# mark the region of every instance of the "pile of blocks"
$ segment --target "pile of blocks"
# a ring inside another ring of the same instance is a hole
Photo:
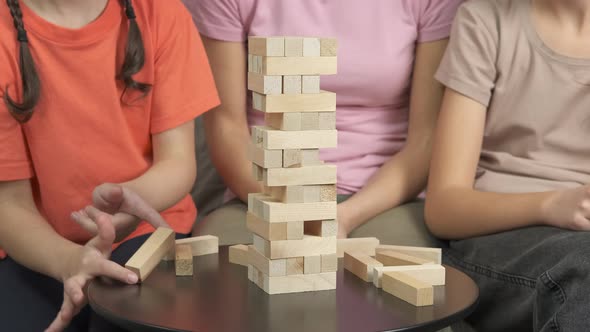
[[[320,90],[320,75],[337,74],[336,40],[307,37],[250,37],[248,43],[248,89],[252,91],[252,104],[254,109],[265,114],[265,126],[252,127],[252,141],[250,152],[254,175],[263,185],[263,192],[249,195],[247,219],[247,226],[253,233],[253,245],[247,248],[248,272],[249,279],[269,294],[289,293],[335,289],[337,264],[336,249],[337,224],[336,219],[336,166],[324,164],[319,158],[319,149],[337,147],[336,116],[336,97],[334,93]]]

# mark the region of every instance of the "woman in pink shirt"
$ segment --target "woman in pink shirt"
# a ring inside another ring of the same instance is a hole
[[[246,229],[245,214],[248,193],[261,192],[260,186],[251,175],[251,164],[248,159],[249,126],[263,124],[262,113],[252,110],[246,84],[248,36],[304,36],[333,37],[339,39],[338,75],[321,77],[322,89],[337,92],[337,112],[338,148],[322,150],[321,159],[338,166],[338,220],[340,237],[378,236],[382,241],[420,245],[432,244],[432,238],[427,234],[421,217],[423,205],[417,202],[409,211],[419,216],[419,223],[411,221],[409,225],[402,225],[405,221],[395,217],[407,212],[388,212],[393,208],[415,199],[424,190],[428,172],[432,137],[442,94],[442,87],[433,77],[447,44],[450,27],[460,0],[378,0],[367,2],[355,0],[324,1],[312,0],[284,1],[256,0],[185,0],[203,37],[222,100],[222,106],[205,116],[206,135],[212,160],[225,183],[237,198],[211,214],[205,221],[197,225],[196,233],[218,234],[222,243],[249,242],[251,237]]]

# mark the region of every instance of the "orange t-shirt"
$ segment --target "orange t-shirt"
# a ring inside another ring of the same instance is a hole
[[[78,243],[86,243],[90,235],[69,218],[70,213],[91,203],[91,193],[96,186],[106,182],[119,183],[139,177],[153,165],[151,135],[171,129],[189,121],[220,103],[202,43],[190,15],[179,0],[133,0],[134,6],[145,47],[145,66],[134,78],[138,81],[152,84],[152,90],[144,98],[135,90],[126,90],[122,82],[115,79],[121,68],[127,39],[128,21],[119,0],[109,0],[104,12],[94,21],[81,29],[71,30],[54,25],[38,16],[21,1],[24,24],[28,34],[30,47],[41,81],[42,94],[34,115],[28,123],[21,125],[11,117],[4,103],[0,101],[0,181],[31,179],[37,205],[41,213],[60,235]],[[0,5],[0,97],[8,90],[12,98],[21,101],[21,89],[16,31],[6,5]],[[189,195],[161,214],[177,232],[188,233],[196,215],[196,209]],[[144,234],[154,229],[143,222],[132,236]],[[6,255],[0,249],[0,258]]]

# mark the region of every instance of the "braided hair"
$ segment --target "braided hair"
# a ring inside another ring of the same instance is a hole
[[[22,80],[23,101],[19,103],[10,97],[7,86],[4,96],[4,101],[10,112],[15,119],[21,123],[26,123],[32,116],[41,94],[41,86],[40,81],[33,58],[30,51],[28,36],[23,21],[19,0],[5,0],[10,11],[17,34],[17,40],[19,43],[19,68]],[[137,23],[134,9],[132,4],[132,0],[121,0],[129,23],[128,36],[124,59],[121,71],[117,78],[123,81],[126,87],[138,90],[144,94],[148,93],[151,87],[150,84],[138,82],[133,79],[133,75],[137,74],[143,68],[145,61],[145,51],[143,42],[141,32]]]

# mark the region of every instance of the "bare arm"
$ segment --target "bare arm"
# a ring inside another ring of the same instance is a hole
[[[434,74],[444,53],[448,40],[435,41],[437,42],[423,43],[417,46],[410,105],[410,118],[407,143],[404,148],[387,162],[381,168],[368,182],[363,189],[339,206],[340,227],[344,227],[345,231],[350,231],[377,215],[416,197],[424,188],[426,184],[432,143],[432,138],[443,93],[443,86],[434,79]]]
[[[219,92],[222,105],[212,111],[205,114],[204,119],[207,141],[211,158],[213,163],[229,188],[243,201],[247,201],[247,193],[259,192],[261,188],[252,176],[251,166],[247,154],[250,135],[247,122],[246,107],[246,97],[247,89],[246,85],[247,61],[246,51],[243,43],[218,41],[202,36],[203,41],[207,52]]]

